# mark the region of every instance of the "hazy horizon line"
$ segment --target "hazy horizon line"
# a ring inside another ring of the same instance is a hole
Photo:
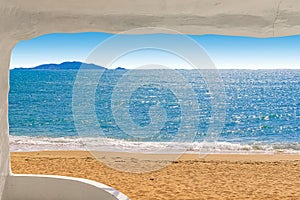
[[[226,67],[215,66],[214,70],[215,69],[220,70],[224,69],[227,70],[250,70],[286,70],[293,69],[295,70],[300,69],[300,65],[299,68],[291,67]],[[122,66],[117,66],[109,67],[101,66],[97,64],[93,63],[87,63],[83,61],[75,60],[72,61],[67,60],[57,63],[49,62],[51,63],[42,63],[32,67],[10,67],[10,70],[15,69],[33,69],[39,66],[44,65],[48,65],[52,64],[59,65],[63,63],[70,62],[78,62],[88,64],[93,64],[98,66],[103,67],[107,69],[115,69],[119,67],[130,70],[135,69],[140,69],[138,68],[134,68]],[[176,67],[164,66],[167,68],[150,68],[153,69],[180,69],[185,70],[204,69],[214,69],[212,68],[193,68],[193,69],[189,67],[190,68],[182,67]]]

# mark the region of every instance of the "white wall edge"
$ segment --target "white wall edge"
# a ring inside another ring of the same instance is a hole
[[[47,195],[49,199],[65,200],[70,198],[76,200],[71,195],[78,197],[78,199],[82,199],[83,194],[77,196],[74,193],[86,192],[87,193],[85,197],[90,200],[91,199],[100,199],[111,200],[115,199],[120,200],[130,200],[127,196],[115,189],[111,187],[101,183],[87,179],[70,177],[53,175],[46,175],[24,174],[13,174],[7,177],[6,187],[4,193],[3,199],[8,200],[15,200],[21,197],[25,199],[37,199],[41,198],[46,199],[42,196],[39,196],[40,194]],[[32,197],[28,198],[27,197],[28,192]],[[31,190],[35,190],[37,192],[29,192]],[[92,194],[93,197],[90,197],[89,194]],[[71,193],[70,197],[66,196]],[[56,193],[52,191],[59,191]],[[57,190],[58,187],[61,191]],[[60,187],[63,186],[64,188]]]

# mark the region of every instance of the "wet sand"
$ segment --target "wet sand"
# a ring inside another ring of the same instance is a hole
[[[124,193],[133,200],[137,200],[188,199],[300,199],[300,155],[275,154],[271,155],[254,154],[244,155],[226,154],[202,156],[189,154],[181,156],[176,162],[174,155],[153,155],[122,153],[112,153],[108,152],[98,153],[97,155],[100,160],[95,159],[89,152],[79,151],[44,151],[40,152],[25,152],[11,153],[11,165],[13,173],[36,174],[45,174],[69,176],[91,179],[113,187]]]

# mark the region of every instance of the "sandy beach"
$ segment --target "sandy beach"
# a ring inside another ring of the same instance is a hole
[[[124,193],[133,200],[190,199],[300,199],[300,155],[289,155],[285,154],[265,155],[258,154],[242,155],[227,154],[223,155],[210,155],[199,158],[199,155],[184,155],[177,161],[171,161],[171,157],[167,155],[152,155],[117,153],[104,152],[101,161],[94,158],[89,152],[81,151],[44,151],[40,152],[25,152],[11,153],[11,165],[13,173],[36,174],[47,174],[69,176],[85,178],[95,180],[113,187]],[[129,170],[134,166],[138,166],[140,170],[149,171],[158,166],[163,167],[156,171],[140,173],[124,172]]]

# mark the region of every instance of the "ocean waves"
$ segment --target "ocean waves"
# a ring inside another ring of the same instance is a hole
[[[171,142],[138,142],[115,139],[95,137],[80,138],[78,137],[58,137],[54,138],[48,137],[10,136],[10,137],[10,152],[17,152],[43,151],[48,150],[79,150],[102,151],[117,152],[150,153],[171,153],[216,154],[234,153],[241,154],[257,153],[270,154],[277,153],[300,154],[300,143],[296,142],[292,143],[259,143],[259,142],[248,144],[224,142],[208,142],[204,141],[200,142],[185,143]]]

